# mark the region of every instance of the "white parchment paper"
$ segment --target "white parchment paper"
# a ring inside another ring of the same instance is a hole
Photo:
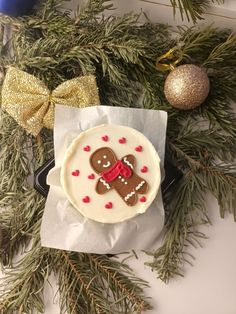
[[[145,213],[120,223],[112,224],[105,224],[93,221],[81,215],[69,202],[66,197],[60,184],[60,170],[66,150],[73,140],[78,134],[87,129],[104,123],[117,124],[131,127],[143,133],[152,143],[156,149],[161,159],[161,168],[163,171],[164,163],[165,143],[167,119],[167,113],[163,111],[140,109],[117,107],[97,106],[79,109],[56,104],[55,113],[54,138],[55,160],[55,167],[48,176],[48,181],[50,184],[50,190],[47,199],[41,229],[41,240],[42,246],[73,251],[102,254],[112,253],[118,253],[133,249],[148,250],[152,249],[157,241],[164,224],[164,211],[160,189],[156,198],[150,207]]]

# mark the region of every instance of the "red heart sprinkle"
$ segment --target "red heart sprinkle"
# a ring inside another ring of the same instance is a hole
[[[146,197],[144,196],[140,198],[140,202],[146,202]]]
[[[110,139],[109,138],[107,135],[103,135],[105,136],[102,136],[102,140],[106,142]]]
[[[148,167],[147,166],[143,166],[143,168],[141,168],[141,172],[144,173],[148,172]]]
[[[87,152],[89,152],[91,148],[89,145],[86,146],[82,149]]]
[[[94,174],[90,174],[89,176],[88,174],[88,179],[94,179],[95,177],[95,175]]]
[[[85,203],[89,203],[90,201],[90,197],[88,196],[86,196],[81,200]]]
[[[139,146],[135,147],[135,151],[140,152],[142,152],[143,148],[140,144]]]
[[[112,202],[108,202],[105,206],[106,209],[111,209],[113,206]]]
[[[126,143],[126,139],[127,138],[123,137],[119,139],[119,143],[121,144],[125,144]]]
[[[72,175],[77,177],[78,175],[79,177],[80,171],[78,169],[74,171],[73,170]]]

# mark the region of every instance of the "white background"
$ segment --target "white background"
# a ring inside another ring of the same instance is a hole
[[[138,253],[139,259],[132,258],[128,263],[135,271],[136,275],[145,279],[150,283],[150,287],[147,291],[147,295],[152,297],[152,304],[155,308],[147,313],[154,314],[236,314],[236,299],[235,295],[236,289],[236,225],[233,221],[232,216],[227,216],[224,220],[219,218],[219,212],[217,202],[209,195],[207,199],[207,204],[212,222],[212,226],[208,228],[204,227],[203,231],[207,234],[209,238],[203,242],[203,248],[197,250],[192,248],[190,250],[196,258],[194,262],[194,267],[186,265],[184,278],[176,278],[167,285],[163,284],[149,268],[144,266],[144,262],[148,260],[148,256]],[[118,7],[120,13],[130,10],[135,10],[139,11],[141,7],[146,11],[152,21],[173,23],[171,9],[159,6],[153,3],[148,3],[138,0],[116,0],[116,7]],[[211,7],[210,15],[205,15],[208,22],[214,21],[219,25],[236,28],[236,1],[232,0],[226,1],[223,9],[216,6]],[[52,287],[48,285],[45,294],[46,314],[59,314],[59,310],[55,296],[56,290],[56,285]],[[161,1],[153,0],[153,2],[169,3],[169,1]],[[228,16],[228,18],[218,16],[220,15]],[[176,24],[181,23],[176,18]],[[218,14],[214,17],[212,14]]]

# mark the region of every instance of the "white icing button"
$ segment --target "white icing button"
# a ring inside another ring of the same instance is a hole
[[[123,182],[126,180],[123,178],[120,180]]]
[[[123,183],[126,185],[129,183],[127,182]]]
[[[121,179],[121,176],[118,176],[118,179]]]

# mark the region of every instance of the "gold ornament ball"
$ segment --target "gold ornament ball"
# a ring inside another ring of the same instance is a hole
[[[210,88],[210,82],[205,69],[196,65],[190,64],[186,64],[177,67],[170,72],[166,79],[164,86],[164,93],[166,98],[170,104],[174,107],[179,109],[186,110],[192,109],[202,104],[208,96]]]

